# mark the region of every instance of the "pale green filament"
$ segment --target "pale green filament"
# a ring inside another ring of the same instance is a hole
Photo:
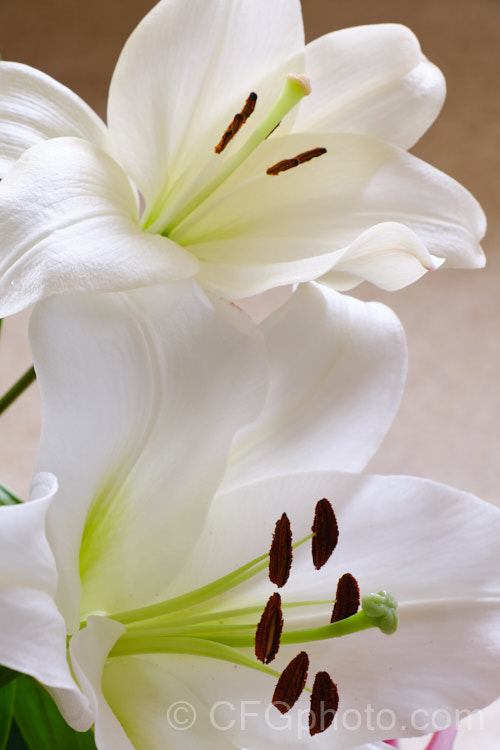
[[[310,84],[305,76],[289,74],[286,78],[284,86],[278,98],[265,118],[255,130],[238,152],[224,162],[216,175],[175,214],[169,221],[168,225],[162,230],[161,234],[175,240],[175,232],[181,223],[216,191],[272,132],[286,115],[297,105],[302,98],[310,93]],[[158,219],[160,211],[156,209],[151,214],[145,226],[150,226]]]
[[[266,569],[269,564],[269,554],[265,554],[244,565],[232,572],[203,587],[165,601],[145,607],[113,614],[112,618],[126,625],[169,615],[204,603],[232,589]],[[312,533],[291,546],[294,550],[312,538]]]

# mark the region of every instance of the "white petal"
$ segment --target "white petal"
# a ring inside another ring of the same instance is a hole
[[[399,266],[393,278],[368,267],[369,276],[385,287],[393,288],[398,277],[406,283],[437,263],[433,256],[446,259],[448,265],[458,267],[479,267],[485,263],[479,242],[485,230],[484,215],[475,199],[455,181],[404,151],[364,136],[348,135],[291,135],[268,139],[217,192],[172,233],[172,238],[181,243],[202,261],[200,281],[237,297],[260,292],[272,286],[313,278],[320,264],[329,262],[331,268],[351,254],[359,255],[371,250],[378,257],[383,246],[382,235],[367,235],[358,241],[368,245],[349,247],[366,230],[382,223],[392,230],[386,239],[392,259],[396,249]],[[327,147],[327,153],[276,176],[266,174],[266,169],[275,163],[317,147]],[[405,263],[410,253],[419,261],[412,266]],[[394,222],[407,227],[395,233]]]
[[[265,407],[258,419],[238,434],[224,486],[239,485],[256,478],[316,469],[362,470],[375,452],[392,421],[399,404],[406,373],[406,350],[404,334],[398,319],[388,308],[374,303],[367,304],[311,284],[300,286],[287,304],[271,315],[261,326],[269,350],[271,383]]]
[[[216,712],[210,713],[211,705],[200,701],[199,691],[193,673],[198,666],[201,670],[200,678],[204,681],[203,669],[208,669],[222,682],[226,676],[235,677],[233,666],[210,660],[195,659],[189,656],[173,655],[167,658],[129,657],[113,659],[105,666],[103,677],[103,688],[104,696],[122,725],[136,750],[163,750],[168,747],[174,747],[180,750],[194,750],[201,747],[211,750],[232,750],[237,748],[230,733],[216,730],[213,720],[217,720]],[[231,690],[229,682],[226,695],[231,701]]]
[[[239,301],[242,298],[258,295],[280,286],[287,286],[309,281],[326,275],[335,261],[329,253],[298,260],[272,262],[254,262],[242,263],[238,262],[238,254],[249,253],[265,244],[270,258],[278,256],[283,252],[284,246],[289,244],[287,240],[264,240],[260,243],[243,238],[233,244],[234,251],[234,263],[205,262],[201,261],[199,272],[196,277],[197,281],[211,293]],[[224,244],[224,252],[230,251],[227,243],[212,243],[218,250]],[[304,252],[305,245],[300,245]]]
[[[293,128],[295,132],[305,131],[354,133],[380,138],[403,148],[410,148],[430,126],[439,113],[445,97],[445,81],[440,71],[422,55],[417,38],[408,28],[395,24],[382,24],[338,30],[313,41],[305,48],[306,70],[311,80],[312,90],[311,96],[303,102]]]
[[[57,473],[61,488],[49,520],[49,532],[61,577],[58,598],[60,608],[69,619],[79,595],[79,576],[83,583],[82,612],[111,612],[138,606],[161,594],[203,525],[206,509],[225,469],[230,443],[236,430],[255,417],[262,404],[268,383],[264,344],[244,314],[227,306],[225,313],[215,310],[194,282],[181,282],[118,295],[93,294],[53,298],[36,307],[32,318],[31,339],[45,416],[37,467]],[[69,623],[70,631],[79,625],[72,619]],[[80,541],[85,523],[85,530],[79,558]],[[236,330],[244,324],[249,331]]]
[[[275,521],[285,510],[290,518],[295,542],[309,533],[315,501],[324,495],[332,500],[340,528],[339,543],[329,563],[319,572],[313,569],[308,544],[295,550],[291,576],[282,594],[283,602],[333,599],[336,579],[350,571],[358,580],[362,594],[385,587],[399,600],[401,621],[397,633],[387,638],[376,629],[349,637],[294,646],[282,646],[273,667],[279,670],[303,647],[311,657],[310,675],[325,668],[339,686],[341,708],[337,728],[329,735],[340,749],[393,736],[431,732],[432,722],[424,728],[412,725],[411,713],[420,707],[430,722],[443,718],[434,712],[443,709],[453,717],[455,709],[475,709],[496,697],[500,636],[500,588],[498,584],[500,516],[498,509],[462,492],[429,481],[407,477],[370,477],[325,472],[265,481],[216,497],[207,522],[206,531],[185,571],[186,581],[196,575],[196,585],[204,585],[206,560],[211,560],[210,576],[221,575],[250,560],[268,548]],[[240,669],[242,682],[226,688],[230,700],[258,697],[258,681],[263,687],[264,678]],[[265,601],[271,586],[261,577],[248,583],[242,601]],[[217,680],[207,680],[203,680],[197,667],[197,687],[206,704],[215,699],[224,691]],[[246,739],[239,738],[243,746],[254,746],[252,731],[259,736],[265,731],[263,720],[250,720]],[[291,628],[312,624],[310,616],[284,612]],[[374,719],[384,710],[393,711],[396,724],[392,729]],[[284,738],[270,735],[265,746],[279,745]],[[223,542],[225,556],[216,555]],[[328,621],[331,607],[326,606],[324,615]],[[358,729],[351,724],[358,715]]]
[[[118,721],[109,708],[103,696],[101,684],[104,666],[110,650],[125,630],[123,624],[101,617],[89,617],[86,627],[80,631],[71,639],[69,649],[71,657],[72,666],[83,691],[87,695],[95,717],[95,733],[97,748],[117,750],[134,750]]]
[[[37,477],[36,492],[38,499],[22,504],[0,508],[0,606],[2,613],[2,627],[0,639],[0,663],[13,669],[30,675],[49,688],[57,688],[64,697],[67,714],[84,731],[94,722],[86,698],[82,695],[71,675],[66,656],[66,630],[64,620],[54,601],[57,583],[57,573],[54,558],[45,534],[45,520],[47,511],[57,490],[57,484],[54,477],[45,474]]]
[[[212,505],[203,539],[199,541],[189,564],[189,569],[197,570],[201,586],[206,576],[220,576],[267,551],[275,522],[284,511],[290,516],[295,541],[309,534],[316,500],[326,496],[334,507],[340,531],[340,539],[329,570],[313,574],[312,564],[307,563],[309,547],[303,547],[296,554],[297,570],[293,570],[288,586],[297,596],[325,598],[325,578],[330,589],[339,576],[348,570],[357,577],[364,593],[386,587],[401,603],[430,600],[491,597],[500,593],[497,570],[500,554],[496,541],[500,532],[500,510],[469,494],[431,481],[412,477],[391,477],[358,475],[339,472],[319,471],[272,478],[220,493]],[[216,558],[215,551],[221,544],[221,539],[226,539],[225,554]],[[211,559],[210,570],[205,571],[200,561]],[[307,559],[303,566],[298,563],[302,555]]]
[[[275,287],[261,294],[238,300],[237,307],[244,310],[256,324],[260,323],[273,312],[284,304],[291,296],[294,290],[294,285],[286,285],[288,286]]]
[[[103,150],[111,151],[107,130],[103,122],[83,100],[66,87],[40,71],[19,63],[0,61],[0,177],[4,177],[13,164],[25,150],[42,141],[52,138],[66,136],[74,136],[87,140]]]
[[[396,291],[416,281],[428,271],[437,269],[444,263],[444,259],[431,255],[415,232],[409,229],[405,225],[392,222],[384,222],[364,231],[342,252],[338,254],[334,268],[319,280],[337,290],[348,291],[363,281],[368,281],[387,291]]]
[[[3,255],[0,264],[1,316],[15,312],[45,296],[88,289],[110,290],[131,288],[174,278],[183,278],[196,272],[197,263],[189,254],[166,238],[147,234],[139,230],[137,201],[126,176],[109,156],[83,140],[70,138],[49,140],[26,151],[0,184],[0,230],[2,235]]]
[[[104,670],[104,694],[131,738],[136,750],[163,750],[166,746],[190,750],[203,746],[214,750],[244,747],[257,748],[262,747],[279,748],[302,747],[331,749],[335,735],[327,732],[312,739],[308,732],[308,699],[304,697],[299,706],[283,717],[269,704],[276,682],[272,677],[232,664],[194,657],[171,655],[167,657],[115,658]],[[386,746],[368,744],[357,750],[381,750]]]
[[[221,157],[214,154],[214,149],[236,112],[240,111],[249,93],[255,90],[259,95],[258,110],[247,127],[252,127],[264,115],[282,87],[286,70],[279,71],[280,65],[303,46],[303,30],[299,0],[219,0],[215,3],[201,3],[197,0],[163,0],[142,21],[126,43],[116,67],[111,84],[108,109],[110,131],[125,169],[136,181],[150,208],[168,181],[166,192],[180,193],[177,178],[186,186],[210,159],[218,163]],[[271,73],[275,74],[272,80],[262,81]]]

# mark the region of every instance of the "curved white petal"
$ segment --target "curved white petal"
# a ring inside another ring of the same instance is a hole
[[[95,717],[95,737],[97,747],[101,750],[135,750],[118,722],[104,700],[102,690],[102,676],[106,660],[110,651],[125,629],[121,623],[102,617],[89,617],[85,628],[79,631],[71,639],[69,649],[73,669],[83,691],[87,695]]]
[[[235,677],[233,666],[202,659],[174,655],[167,657],[125,657],[113,659],[106,665],[103,675],[103,689],[104,697],[125,730],[135,750],[163,750],[168,747],[174,747],[180,750],[191,750],[202,747],[208,750],[235,750],[240,747],[234,740],[232,733],[217,730],[214,724],[217,720],[216,710],[211,712],[212,704],[201,701],[194,676],[197,667],[211,669],[212,676],[217,675],[217,681]],[[227,695],[231,702],[231,682],[227,681]]]
[[[295,542],[309,533],[316,499],[325,495],[333,502],[340,529],[339,543],[329,563],[319,572],[314,570],[308,544],[296,549],[289,581],[281,592],[283,601],[333,600],[336,580],[347,571],[356,576],[363,594],[386,587],[400,602],[400,627],[395,635],[386,637],[376,629],[343,638],[282,647],[272,666],[279,670],[303,647],[311,658],[310,675],[325,668],[338,684],[341,704],[337,725],[330,737],[340,749],[393,736],[428,733],[442,717],[432,712],[445,709],[453,718],[455,709],[475,709],[496,697],[500,639],[500,588],[498,584],[500,516],[498,509],[468,494],[429,481],[408,477],[374,477],[328,472],[319,472],[259,482],[218,496],[212,506],[204,534],[183,574],[184,590],[195,580],[197,586],[250,560],[268,548],[275,521],[285,510],[290,518]],[[213,679],[214,669],[196,667],[196,686],[201,701],[208,705],[227,689],[229,700],[259,699],[263,702],[266,677],[238,667],[241,676],[232,678],[230,687]],[[264,604],[272,588],[263,574],[246,584],[247,589],[230,600],[233,607],[238,601]],[[285,609],[285,621],[291,629],[328,623],[332,605],[319,608],[320,617]],[[255,747],[266,730],[261,711],[238,738],[242,746]],[[392,729],[369,718],[384,710],[392,711],[395,723]],[[411,713],[418,707],[430,722],[424,727],[411,723]],[[268,736],[265,746],[279,746],[284,738],[277,732]],[[308,706],[305,695],[293,711]],[[359,727],[352,728],[353,710],[359,718]],[[215,554],[224,539],[225,556]],[[267,687],[269,699],[274,686]]]
[[[87,140],[103,150],[111,152],[107,129],[104,123],[84,101],[69,89],[42,72],[21,63],[0,61],[0,177],[4,178],[9,169],[25,150],[42,141],[55,137],[74,136]]]
[[[317,135],[292,135],[268,139],[215,194],[173,231],[172,237],[201,259],[200,281],[237,297],[260,292],[269,287],[314,277],[321,263],[330,263],[330,268],[353,256],[374,255],[373,268],[365,264],[366,274],[387,289],[417,279],[426,268],[436,266],[436,258],[445,258],[448,265],[458,267],[479,267],[485,263],[479,242],[485,231],[485,217],[477,201],[455,181],[404,151],[379,141],[356,135]],[[268,175],[265,170],[275,163],[317,147],[325,147],[328,153],[278,175]],[[383,229],[388,229],[387,251],[391,261],[396,257],[398,261],[394,271],[383,252]],[[378,224],[385,224],[374,234],[360,235]],[[382,265],[377,273],[374,263],[380,257]],[[406,263],[411,254],[418,262]],[[407,228],[397,231],[395,222]],[[363,264],[356,263],[358,272],[363,271]]]
[[[416,281],[428,271],[438,269],[445,261],[430,254],[416,233],[404,225],[391,222],[384,222],[362,232],[345,250],[338,254],[336,262],[332,270],[320,278],[321,282],[325,283],[337,290],[348,291],[363,281],[367,281],[387,291],[396,291]]]
[[[81,693],[73,679],[66,658],[66,633],[65,622],[54,601],[57,583],[57,572],[54,558],[45,534],[46,514],[57,490],[57,481],[49,473],[36,476],[35,499],[26,503],[0,508],[0,607],[2,614],[2,624],[0,638],[0,663],[13,669],[30,675],[49,688],[58,689],[63,696],[68,715],[83,730],[87,730],[94,721],[86,699]]]
[[[275,475],[321,469],[362,470],[377,449],[391,422],[398,407],[406,374],[406,350],[404,334],[398,319],[388,308],[374,303],[367,304],[312,284],[301,285],[284,306],[267,318],[260,327],[268,346],[270,361],[270,388],[265,406],[257,420],[237,434],[223,487],[229,487]]]
[[[70,138],[48,140],[28,150],[20,158],[0,185],[0,228],[3,250],[0,262],[0,292],[1,296],[0,315],[13,313],[44,297],[59,293],[92,289],[107,291],[124,289],[193,275],[197,268],[196,260],[181,248],[166,238],[145,233],[139,229],[137,200],[126,176],[111,157],[83,140]]]
[[[160,750],[172,746],[185,750],[205,746],[211,749],[222,748],[317,748],[323,750],[355,748],[333,728],[311,738],[308,731],[309,697],[305,693],[287,715],[282,715],[269,703],[277,680],[264,674],[232,664],[205,658],[170,655],[164,656],[114,659],[104,670],[104,695],[131,739],[136,750]],[[373,742],[361,745],[354,740],[357,750],[382,750],[386,745]]]
[[[214,149],[236,112],[240,111],[249,93],[255,90],[259,97],[257,111],[247,127],[252,129],[279,93],[287,70],[280,70],[281,64],[303,47],[303,29],[299,0],[221,0],[203,3],[193,0],[162,0],[142,21],[128,40],[120,56],[111,83],[108,108],[108,124],[122,164],[138,185],[150,209],[164,191],[179,194],[178,179],[184,188],[208,161],[218,163],[222,157],[214,155]],[[272,80],[265,80],[273,72]]]
[[[224,312],[215,310],[194,282],[180,282],[117,295],[88,294],[54,298],[38,305],[33,314],[30,334],[45,416],[37,467],[57,473],[61,488],[49,519],[49,537],[61,575],[57,600],[73,631],[78,625],[72,614],[79,597],[79,577],[83,578],[81,612],[116,611],[143,604],[161,593],[203,526],[206,509],[225,469],[230,443],[236,430],[253,419],[263,403],[267,386],[267,370],[264,343],[244,314],[227,306]],[[79,559],[78,554],[84,525],[85,530]]]
[[[306,131],[321,132],[355,133],[382,139],[403,148],[410,148],[430,126],[440,112],[445,96],[445,81],[440,71],[422,55],[417,38],[408,28],[395,24],[381,24],[338,30],[315,40],[305,48],[306,71],[311,80],[312,93],[302,104],[293,128],[294,132]]]

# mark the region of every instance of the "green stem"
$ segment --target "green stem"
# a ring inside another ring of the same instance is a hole
[[[36,374],[33,366],[31,366],[18,380],[4,395],[0,400],[0,414],[4,412],[36,379]]]
[[[9,490],[7,488],[0,484],[0,506],[11,505],[16,504],[20,504],[22,501]]]

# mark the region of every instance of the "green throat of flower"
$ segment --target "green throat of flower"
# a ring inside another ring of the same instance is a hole
[[[201,187],[196,190],[188,191],[168,210],[167,206],[171,201],[167,189],[157,197],[156,202],[142,222],[144,231],[157,231],[157,221],[162,217],[163,226],[160,230],[161,234],[181,244],[190,224],[189,220],[199,207],[213,195],[245,161],[276,129],[285,116],[306,96],[311,92],[310,82],[305,75],[287,74],[283,89],[267,114],[241,147],[223,161],[212,177]],[[235,116],[222,135],[220,141],[214,148],[216,154],[221,155],[253,113],[257,102],[257,94],[251,91],[242,109]],[[326,153],[326,148],[316,147],[297,155],[289,157],[270,166],[265,172],[269,175],[274,176],[300,165]]]
[[[323,731],[332,723],[339,701],[337,687],[327,672],[318,672],[311,689],[306,687],[309,659],[305,651],[301,651],[281,673],[268,666],[274,659],[281,645],[307,643],[350,635],[366,629],[378,627],[385,635],[394,633],[398,624],[397,603],[391,595],[383,591],[360,598],[357,580],[347,572],[339,580],[330,621],[317,627],[296,629],[285,627],[287,615],[313,611],[333,603],[326,601],[283,601],[277,591],[271,595],[263,611],[261,603],[245,607],[231,607],[231,600],[238,588],[267,569],[270,580],[278,588],[283,588],[289,578],[294,550],[311,540],[314,568],[319,569],[327,562],[337,543],[338,531],[335,515],[329,501],[323,499],[318,502],[311,534],[293,544],[289,520],[285,514],[277,521],[270,551],[205,586],[176,597],[137,609],[111,614],[112,619],[120,622],[127,628],[110,653],[109,658],[143,654],[187,654],[226,661],[263,672],[278,680],[271,701],[279,712],[287,713],[305,690],[311,693],[310,734]],[[314,718],[321,716],[320,724]]]

